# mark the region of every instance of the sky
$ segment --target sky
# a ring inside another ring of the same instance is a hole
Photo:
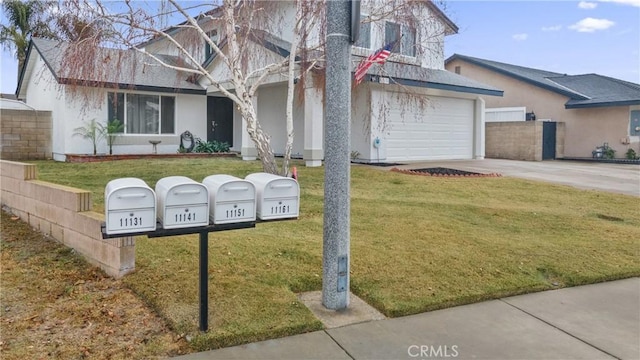
[[[459,33],[445,38],[445,58],[455,53],[523,66],[572,75],[594,73],[640,84],[640,0],[546,1],[467,1],[454,0],[445,2],[443,10],[459,28]],[[17,81],[17,61],[12,53],[2,48],[0,88],[1,93],[15,93]],[[7,21],[1,16],[3,24]]]
[[[479,58],[572,75],[594,73],[640,84],[640,0],[612,0],[608,1],[447,1],[445,12],[459,28],[458,34],[445,37],[445,56],[449,57],[455,53]]]

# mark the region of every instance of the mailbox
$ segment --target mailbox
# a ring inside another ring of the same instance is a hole
[[[257,217],[262,220],[270,220],[292,218],[297,218],[299,215],[299,201],[300,195],[298,182],[294,179],[275,175],[267,173],[255,173],[247,176],[245,179],[251,182],[256,186],[257,196]]]
[[[154,192],[143,180],[136,178],[118,178],[110,181],[105,188],[106,230],[106,234],[122,234],[127,233],[150,232],[156,230],[156,197]]]
[[[211,206],[209,212],[211,221],[215,224],[223,224],[255,221],[256,217],[256,192],[255,187],[251,182],[229,175],[220,174],[208,176],[204,179],[203,183],[209,191],[210,201]]]
[[[184,176],[171,176],[160,179],[156,184],[155,190],[158,199],[157,218],[161,222],[164,229],[170,229],[206,226],[209,224],[209,201],[208,190],[204,185]]]

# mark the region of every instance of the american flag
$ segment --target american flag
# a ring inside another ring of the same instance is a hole
[[[390,55],[392,50],[395,46],[398,40],[394,40],[385,46],[379,49],[366,58],[361,61],[355,70],[355,76],[354,76],[356,84],[357,85],[363,80],[365,75],[370,67],[375,63],[383,64]]]

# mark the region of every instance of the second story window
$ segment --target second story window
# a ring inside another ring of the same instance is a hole
[[[360,22],[359,35],[358,39],[354,45],[358,47],[369,49],[371,46],[371,21],[365,22]],[[361,19],[367,19],[367,15],[361,14]]]
[[[416,30],[412,27],[391,22],[386,22],[385,27],[385,43],[389,43],[402,37],[400,44],[396,45],[392,52],[408,56],[415,57],[416,55]]]
[[[205,60],[210,58],[212,56],[214,51],[209,43],[205,41]],[[209,38],[210,39],[216,44],[218,44],[218,35],[217,30],[211,30],[206,33]]]

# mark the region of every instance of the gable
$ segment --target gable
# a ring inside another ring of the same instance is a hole
[[[263,69],[269,65],[278,63],[283,61],[284,57],[289,55],[289,51],[288,44],[282,40],[270,39],[259,42],[255,41],[247,41],[245,52],[249,55],[247,59],[248,62],[244,73],[248,74],[256,70]],[[210,61],[206,68],[211,76],[215,79],[222,85],[226,87],[233,87],[230,85],[231,77],[231,73],[229,67],[224,63],[220,57],[214,55]],[[287,78],[286,73],[287,69],[283,68],[280,73],[268,77],[265,83],[285,81]],[[208,88],[211,84],[206,77],[201,76],[198,81],[201,86]],[[227,51],[226,46],[222,46],[222,50],[226,55]],[[218,90],[212,89],[210,91],[216,91]]]

